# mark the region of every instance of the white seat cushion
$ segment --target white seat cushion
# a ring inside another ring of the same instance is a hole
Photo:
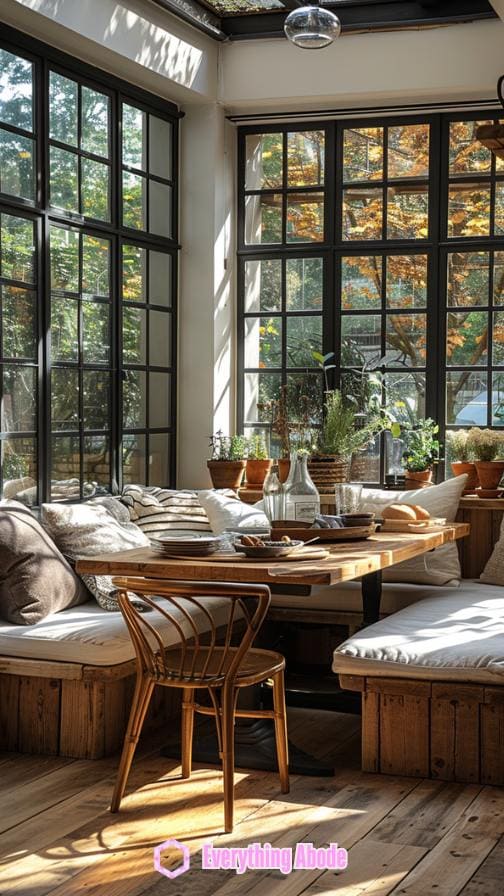
[[[447,589],[436,590],[436,596],[415,603],[395,614],[362,630],[339,646],[334,653],[333,672],[362,676],[379,676],[450,681],[504,684],[504,587],[463,580],[459,588],[447,594]]]
[[[23,626],[5,623],[0,626],[0,655],[32,659],[69,662],[100,666],[119,664],[133,659],[135,655],[134,649],[121,613],[103,610],[94,600],[77,607],[48,616],[34,626]],[[146,618],[150,618],[160,633],[166,647],[176,644],[179,638],[174,626],[154,612],[146,613]],[[224,598],[205,598],[205,604],[217,626],[225,624],[228,616],[229,601]],[[200,632],[208,631],[210,625],[204,614],[187,601],[179,599],[197,622]],[[187,636],[191,634],[190,625],[181,612],[171,609]],[[157,599],[161,606],[166,602]]]
[[[362,613],[362,595],[360,582],[352,581],[330,586],[311,586],[309,595],[288,594],[286,586],[286,593],[278,594],[272,594],[271,606],[295,609],[320,610],[358,613]],[[380,607],[380,612],[385,615],[394,613],[417,601],[452,593],[458,589],[458,584],[441,587],[437,586],[393,583],[384,583],[382,587],[382,595]]]

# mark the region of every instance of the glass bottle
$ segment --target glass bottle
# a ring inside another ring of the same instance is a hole
[[[293,519],[292,511],[293,509],[289,501],[289,494],[297,475],[298,455],[296,450],[290,450],[290,463],[289,472],[286,480],[283,485],[284,491],[284,507],[285,519]]]
[[[286,494],[286,518],[297,520],[308,526],[312,525],[316,517],[320,512],[320,495],[309,474],[307,466],[307,455],[300,452],[297,457],[297,463],[294,480]]]
[[[263,489],[263,495],[264,511],[270,523],[274,520],[283,520],[285,517],[285,494],[284,485],[280,482],[278,474],[278,465],[274,464],[268,474],[264,482]]]

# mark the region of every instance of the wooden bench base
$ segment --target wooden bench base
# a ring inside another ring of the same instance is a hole
[[[362,692],[362,769],[368,772],[504,786],[504,687],[479,685],[340,675],[341,688]]]
[[[108,667],[85,666],[77,664],[37,661],[0,657],[0,750],[88,759],[96,759],[112,754],[121,748],[125,734],[135,680],[135,663],[130,662]],[[144,730],[161,727],[179,714],[180,696],[176,689],[157,687],[154,692]]]

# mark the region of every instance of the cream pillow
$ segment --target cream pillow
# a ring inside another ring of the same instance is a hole
[[[208,517],[212,531],[216,535],[220,535],[227,531],[234,531],[256,529],[269,531],[270,527],[269,521],[263,511],[257,507],[246,504],[236,497],[232,497],[212,490],[198,491],[198,498]]]
[[[489,584],[500,585],[504,585],[504,516],[501,525],[499,538],[494,547],[492,554],[487,562],[483,571],[480,576],[480,581]]]
[[[375,512],[379,517],[387,505],[394,503],[405,503],[418,505],[429,511],[432,517],[444,517],[450,522],[455,521],[461,496],[467,479],[467,475],[462,475],[430,488],[402,491],[391,491],[368,488],[362,490],[360,509]],[[450,543],[432,551],[384,570],[382,579],[387,582],[398,582],[436,585],[459,584],[461,577],[461,567],[456,543]]]

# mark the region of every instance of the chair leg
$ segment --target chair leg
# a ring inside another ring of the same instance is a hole
[[[285,694],[284,670],[273,676],[273,700],[275,731],[277,757],[280,779],[282,793],[288,793],[290,788],[289,783],[288,735],[287,728],[287,720]]]
[[[115,786],[111,803],[110,811],[114,813],[118,811],[125,789],[136,748],[153,692],[154,684],[152,680],[138,676],[136,683],[129,720]]]
[[[188,779],[191,775],[192,765],[192,750],[194,723],[194,688],[183,688],[182,710],[181,731],[181,754],[182,778]]]
[[[234,719],[235,697],[232,687],[224,686],[221,693],[222,717],[222,758],[224,793],[224,806],[225,832],[230,834],[233,830],[234,802]]]

